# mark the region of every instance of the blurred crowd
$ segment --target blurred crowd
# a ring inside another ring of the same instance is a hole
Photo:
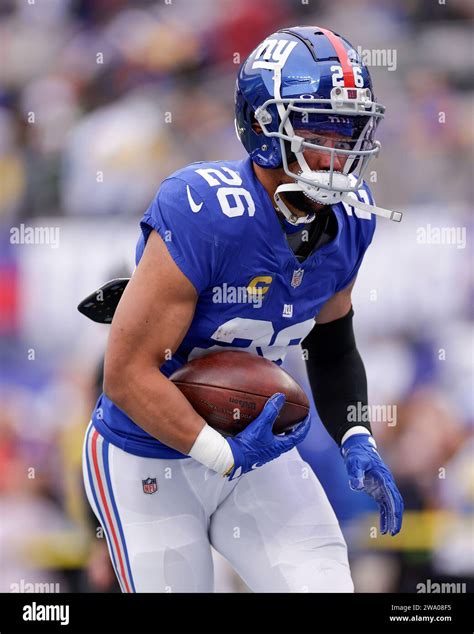
[[[233,92],[237,68],[257,43],[276,29],[297,24],[315,24],[335,30],[366,51],[395,51],[396,65],[370,67],[377,97],[388,109],[378,132],[383,148],[371,183],[379,205],[407,211],[403,223],[397,229],[381,220],[362,270],[354,300],[359,345],[367,367],[371,402],[396,405],[397,423],[374,422],[374,435],[402,490],[408,508],[404,528],[397,538],[382,538],[371,530],[378,522],[370,499],[349,490],[337,447],[317,423],[301,451],[325,486],[349,544],[357,591],[416,591],[417,584],[432,579],[472,583],[474,572],[473,308],[474,284],[470,244],[474,128],[472,30],[474,3],[470,0],[345,0],[40,0],[3,0],[0,5],[0,332],[2,351],[0,430],[0,591],[10,591],[15,583],[58,583],[61,591],[117,591],[97,522],[84,503],[80,463],[83,434],[100,385],[100,363],[108,328],[87,323],[74,309],[80,299],[111,277],[130,274],[139,219],[165,176],[192,161],[242,158],[245,154],[234,133]],[[36,224],[61,227],[62,246],[10,244],[11,227]],[[417,242],[418,227],[465,227],[466,246]],[[246,589],[217,559],[218,589],[238,591]],[[303,361],[295,354],[286,365],[304,385]]]

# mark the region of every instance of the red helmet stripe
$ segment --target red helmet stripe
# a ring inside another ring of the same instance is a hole
[[[340,38],[331,31],[321,27],[317,27],[329,40],[333,46],[338,57],[343,71],[344,87],[355,87],[354,72],[349,60],[346,50]]]

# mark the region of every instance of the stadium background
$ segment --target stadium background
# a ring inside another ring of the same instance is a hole
[[[84,503],[80,467],[81,440],[97,393],[99,367],[109,327],[89,322],[76,311],[78,301],[111,277],[131,274],[139,219],[165,175],[192,161],[244,157],[233,128],[233,88],[238,65],[263,37],[279,27],[314,23],[335,30],[366,51],[396,51],[396,67],[370,66],[378,98],[389,111],[378,132],[383,148],[372,185],[378,204],[406,212],[400,225],[381,220],[362,268],[354,296],[358,343],[367,367],[371,404],[396,406],[396,421],[373,422],[374,435],[402,490],[407,509],[403,532],[395,538],[380,537],[371,530],[379,521],[369,497],[350,492],[337,448],[317,421],[302,450],[319,476],[340,519],[349,547],[357,591],[417,591],[417,584],[440,581],[470,582],[474,572],[473,525],[474,486],[473,443],[472,329],[474,285],[470,255],[472,208],[473,76],[472,22],[474,5],[470,0],[331,0],[164,0],[127,2],[123,0],[2,0],[0,7],[1,64],[0,71],[0,282],[2,362],[0,424],[0,591],[9,592],[27,583],[52,583],[61,591],[117,591],[104,545]],[[15,244],[11,230],[22,226],[51,229],[59,244]],[[246,591],[242,583],[217,559],[217,591]],[[468,232],[465,242],[434,244],[433,227]],[[292,354],[286,367],[304,384],[303,360]]]

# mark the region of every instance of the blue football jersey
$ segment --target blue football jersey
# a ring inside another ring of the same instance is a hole
[[[158,231],[176,264],[196,288],[198,299],[193,320],[179,348],[160,369],[167,377],[189,360],[214,351],[236,349],[260,355],[281,364],[290,346],[298,346],[313,327],[320,309],[330,297],[347,286],[356,275],[375,229],[375,216],[342,203],[332,206],[338,223],[337,236],[300,263],[289,245],[270,198],[253,171],[251,160],[194,163],[174,173],[163,182],[155,198],[141,220],[141,232],[136,251],[136,263],[140,260],[150,231]],[[94,425],[106,439],[128,452],[147,457],[182,458],[186,456],[156,440],[135,423],[103,393],[93,413]],[[359,195],[363,201],[373,203],[369,188],[365,184]]]

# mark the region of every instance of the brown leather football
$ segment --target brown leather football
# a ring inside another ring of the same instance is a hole
[[[278,391],[286,395],[286,401],[273,426],[273,433],[281,433],[290,429],[305,418],[309,411],[309,402],[305,393],[298,383],[284,370],[268,359],[246,352],[235,350],[211,353],[191,361],[176,371],[170,378],[209,425],[226,435],[236,435],[258,416],[268,398]]]

